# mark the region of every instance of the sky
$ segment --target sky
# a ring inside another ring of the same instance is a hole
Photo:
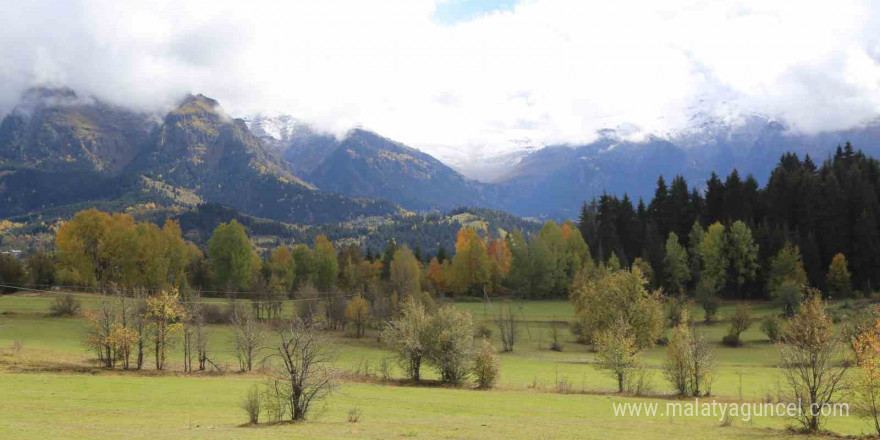
[[[528,144],[584,143],[594,139],[598,129],[633,123],[645,132],[661,133],[682,128],[696,111],[726,117],[732,112],[757,112],[787,121],[795,130],[810,132],[848,128],[877,118],[880,109],[880,1],[680,0],[555,1],[551,0],[351,0],[290,1],[162,0],[124,3],[116,0],[0,0],[0,113],[9,112],[25,89],[35,85],[66,85],[83,94],[148,111],[166,111],[186,93],[202,93],[218,100],[230,114],[287,113],[337,134],[357,125],[430,152],[498,152]]]

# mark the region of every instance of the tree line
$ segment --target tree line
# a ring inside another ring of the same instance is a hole
[[[641,264],[652,285],[675,293],[682,288],[692,293],[706,287],[727,298],[771,298],[777,296],[781,258],[788,258],[787,264],[797,266],[806,278],[797,282],[817,287],[836,297],[857,295],[872,290],[880,281],[880,227],[877,217],[880,207],[877,192],[880,187],[880,163],[847,143],[818,167],[808,155],[801,160],[795,153],[783,154],[763,189],[751,174],[743,179],[735,168],[724,180],[712,172],[703,190],[691,188],[683,177],[675,176],[669,186],[661,175],[652,200],[634,203],[625,193],[622,197],[605,194],[583,205],[578,225],[594,259],[606,261],[613,256],[625,267]],[[840,279],[843,273],[849,273],[848,281]]]

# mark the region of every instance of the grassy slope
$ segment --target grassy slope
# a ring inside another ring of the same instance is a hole
[[[694,431],[693,437],[750,438],[783,434],[756,429],[764,426],[785,427],[785,420],[758,419],[751,423],[738,422],[729,428],[718,428],[718,421],[662,418],[655,420],[612,417],[610,402],[627,399],[598,395],[559,395],[550,392],[561,379],[570,382],[574,391],[602,392],[614,389],[615,381],[590,365],[593,355],[584,346],[574,343],[567,329],[562,329],[564,352],[548,351],[548,320],[567,321],[574,313],[565,301],[523,302],[521,313],[530,321],[523,327],[514,353],[503,354],[500,390],[487,392],[358,384],[347,384],[329,403],[328,413],[316,424],[252,429],[234,428],[244,417],[236,403],[258,375],[229,375],[221,377],[142,377],[131,374],[106,373],[97,375],[16,374],[27,366],[52,358],[63,364],[54,368],[64,371],[64,365],[83,365],[87,360],[82,343],[82,320],[78,318],[49,318],[44,315],[52,299],[43,297],[3,296],[0,300],[0,357],[0,394],[10,396],[0,402],[0,413],[14,416],[0,419],[0,437],[47,437],[41,418],[61,419],[58,429],[70,429],[68,437],[94,438],[95,432],[85,427],[105,425],[106,437],[143,435],[152,438],[204,437],[219,438],[257,438],[281,435],[289,431],[322,438],[452,437],[485,438],[487,431],[500,438],[563,438],[590,430],[602,438],[629,437],[638,433],[654,438],[670,437],[685,426]],[[722,398],[737,398],[741,390],[745,398],[757,400],[777,389],[776,348],[765,342],[756,322],[744,335],[747,347],[734,349],[718,346],[719,373],[712,392]],[[339,364],[345,369],[377,372],[382,359],[391,359],[371,335],[358,341],[338,336]],[[236,364],[230,345],[228,328],[215,327],[212,339],[213,357],[231,366]],[[659,393],[671,392],[660,371],[664,350],[661,346],[645,352],[645,360],[655,369],[654,384]],[[868,422],[853,417],[833,420],[828,428],[840,433],[857,434],[869,430]],[[700,327],[711,341],[719,341],[726,331],[726,324]],[[492,321],[481,303],[461,303],[460,307],[472,311],[477,319]],[[358,424],[345,424],[345,413],[354,406],[362,408],[365,420]],[[15,340],[23,341],[25,349],[15,357],[8,350]],[[756,316],[774,312],[771,307],[756,304]],[[179,370],[179,348],[171,357],[171,370]],[[189,430],[191,416],[201,428]]]

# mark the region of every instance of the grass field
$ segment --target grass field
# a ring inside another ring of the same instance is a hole
[[[347,380],[331,398],[321,416],[307,424],[248,427],[239,427],[247,418],[238,405],[248,387],[261,380],[260,374],[182,375],[181,371],[182,354],[176,348],[169,359],[169,373],[101,371],[90,361],[83,345],[83,320],[79,318],[52,318],[47,313],[51,296],[11,295],[0,297],[0,396],[0,438],[255,438],[523,438],[679,438],[686,432],[688,438],[789,438],[787,419],[762,417],[724,427],[715,418],[614,417],[612,403],[642,401],[610,394],[617,382],[592,366],[594,356],[586,346],[576,343],[567,328],[561,329],[563,352],[548,350],[550,321],[569,322],[575,312],[565,301],[535,301],[512,304],[525,321],[513,353],[503,353],[500,385],[492,391],[389,385],[363,376],[377,376],[383,360],[393,365],[390,353],[383,349],[372,332],[360,340],[335,335],[339,367],[360,374],[360,378]],[[711,390],[720,400],[758,400],[777,393],[779,382],[776,349],[759,330],[759,318],[777,311],[768,304],[753,304],[756,321],[743,336],[746,344],[742,348],[715,347],[720,369]],[[211,339],[212,357],[231,366],[236,365],[227,327],[213,326]],[[857,435],[871,432],[869,421],[851,416],[831,419],[827,428],[839,434]],[[664,347],[655,347],[643,355],[653,372],[653,385],[658,394],[672,393],[661,373]],[[475,319],[493,328],[492,311],[481,303],[458,303],[459,307],[474,313]],[[711,341],[720,341],[728,326],[724,323],[699,327]],[[347,412],[358,407],[363,413],[360,423],[347,423]],[[557,394],[557,382],[571,383],[571,394]],[[732,305],[725,305],[718,315],[722,317],[732,310]],[[15,354],[11,346],[18,340],[23,348]],[[665,405],[668,399],[648,399]],[[84,297],[84,307],[95,303]],[[391,374],[400,377],[396,367]]]

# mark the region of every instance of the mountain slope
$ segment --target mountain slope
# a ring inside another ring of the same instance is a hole
[[[184,199],[223,203],[252,215],[293,223],[327,223],[365,216],[394,214],[399,209],[391,202],[353,197],[319,191],[290,173],[288,164],[270,151],[264,143],[249,131],[244,121],[229,118],[214,100],[200,95],[188,97],[158,125],[144,115],[104,104],[92,99],[81,99],[68,89],[35,89],[25,96],[23,102],[0,125],[0,164],[6,167],[0,175],[0,194],[7,202],[0,216],[35,215],[45,211],[68,212],[67,204],[112,203],[120,208],[143,202],[179,203]],[[36,184],[38,179],[52,184],[48,186]]]
[[[461,206],[489,206],[485,196],[486,186],[468,179],[429,155],[365,130],[355,129],[348,133],[339,145],[305,178],[322,189],[355,196],[384,197],[412,210],[441,210]]]
[[[188,97],[176,110],[168,114],[158,130],[154,144],[143,153],[139,161],[139,170],[153,178],[177,186],[194,190],[207,201],[225,204],[255,216],[296,223],[323,223],[366,215],[380,215],[394,212],[396,208],[388,202],[349,197],[320,191],[291,174],[286,163],[270,152],[263,142],[249,131],[244,121],[231,119],[221,110],[217,102],[201,95]]]
[[[28,91],[22,98],[20,103],[0,124],[0,156],[10,162],[44,170],[73,171],[93,171],[115,175],[120,173],[146,145],[150,139],[150,132],[156,124],[146,115],[91,99],[80,98],[70,89],[35,88]]]

